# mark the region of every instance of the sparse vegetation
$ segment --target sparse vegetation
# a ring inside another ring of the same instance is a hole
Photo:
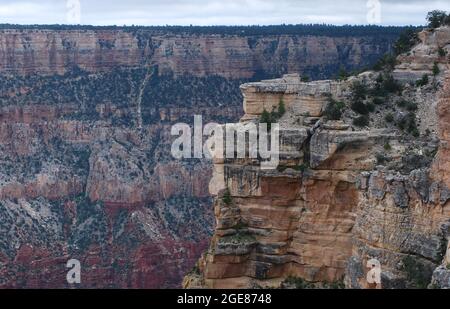
[[[278,111],[278,118],[281,118],[286,112],[285,104],[283,99],[281,99],[279,104]]]
[[[351,105],[352,110],[362,115],[368,115],[369,113],[374,111],[374,105],[370,103],[364,103],[361,101],[354,101]]]
[[[411,112],[406,115],[400,118],[400,119],[397,125],[400,129],[407,132],[411,134],[415,137],[419,137],[420,133],[417,126],[415,113]]]
[[[386,142],[384,145],[384,149],[387,151],[391,151],[392,149],[392,147],[389,142]]]
[[[388,113],[387,115],[386,113],[385,120],[387,123],[393,123],[394,121],[394,117],[392,113]]]
[[[310,81],[310,77],[305,75],[301,77],[301,81],[304,82],[309,82]]]
[[[279,120],[286,112],[285,104],[283,99],[280,99],[279,105],[277,109],[274,108],[270,113],[264,108],[263,112],[261,115],[260,119],[260,123],[266,123],[269,129],[271,128],[271,124],[276,123],[279,121]]]
[[[436,76],[440,74],[440,69],[437,62],[435,62],[433,66],[433,67],[432,71],[434,76]]]
[[[384,103],[387,97],[391,94],[399,94],[404,88],[395,80],[391,74],[379,74],[376,80],[374,87],[370,89],[369,94],[378,100],[376,102],[378,106]]]
[[[397,106],[401,107],[402,108],[407,107],[405,106],[409,103],[404,99],[401,99],[396,102]]]
[[[261,115],[260,119],[260,123],[265,123],[269,124],[272,123],[271,115],[264,107],[263,113]]]
[[[413,102],[408,102],[406,106],[406,108],[407,110],[412,112],[417,111],[418,107],[417,103]]]
[[[355,81],[351,86],[352,98],[353,101],[364,100],[365,100],[368,94],[368,90],[367,86],[363,83],[359,81]]]
[[[340,80],[346,80],[350,75],[345,69],[343,66],[341,66],[339,71],[337,79]]]
[[[385,76],[381,85],[382,89],[383,89],[388,93],[399,93],[402,91],[402,87],[394,78],[390,73],[389,75]]]
[[[248,224],[245,223],[241,221],[240,220],[237,224],[232,227],[232,229],[239,230],[237,231],[242,230],[248,228]]]
[[[410,101],[408,101],[404,99],[399,99],[401,100],[398,100],[396,104],[397,104],[398,107],[406,109],[408,111],[413,112],[417,110],[418,108],[418,107],[417,103]]]
[[[368,126],[370,121],[368,116],[364,115],[358,117],[353,120],[353,125],[357,126],[358,127],[363,127]]]
[[[376,155],[377,163],[377,164],[382,165],[384,164],[388,161],[388,157],[383,154],[380,153]]]
[[[297,171],[305,172],[309,167],[309,164],[307,163],[302,163],[304,164],[297,165],[294,169]]]
[[[239,230],[233,235],[225,236],[219,239],[220,244],[234,244],[238,245],[243,244],[250,244],[256,242],[256,240],[255,236],[247,231],[243,230]]]
[[[328,101],[328,103],[324,111],[324,115],[327,120],[340,120],[342,117],[343,110],[345,109],[345,103],[340,101],[336,101],[336,100],[330,97]]]
[[[374,97],[372,100],[372,104],[377,105],[382,105],[386,102],[385,101],[383,98],[379,97]]]
[[[358,81],[353,83],[351,87],[352,96],[351,101],[352,101],[351,105],[351,109],[357,113],[361,115],[367,115],[370,113],[375,111],[375,104],[371,102],[365,103],[368,95],[371,94],[368,88],[364,83]]]
[[[285,285],[294,287],[296,289],[315,289],[315,285],[312,283],[308,282],[301,278],[297,277],[290,276],[283,282],[284,284]]]
[[[447,54],[448,53],[447,50],[442,47],[439,47],[438,51],[438,55],[441,57],[445,57]]]
[[[232,201],[232,199],[231,194],[229,189],[227,188],[223,194],[222,199],[223,203],[225,203],[227,205],[231,205]]]
[[[421,79],[420,79],[416,82],[416,86],[421,87],[428,85],[429,81],[429,77],[428,74],[424,74]]]
[[[286,278],[281,285],[283,288],[306,289],[345,289],[345,285],[343,281],[344,280],[341,280],[329,283],[330,282],[321,282],[315,283],[309,282],[303,279],[298,277],[291,276],[287,278]]]
[[[427,14],[428,27],[432,29],[438,28],[444,25],[450,25],[450,17],[445,11],[439,10],[435,10],[430,12]]]
[[[431,280],[432,274],[432,270],[427,269],[425,265],[421,263],[415,258],[411,256],[406,256],[403,260],[403,270],[406,274],[407,280],[411,285],[412,288],[422,289],[426,289]]]
[[[377,61],[373,68],[376,71],[380,71],[384,70],[388,71],[392,71],[397,63],[396,56],[391,54],[386,54]]]
[[[396,56],[407,52],[410,51],[413,46],[417,44],[419,40],[418,37],[417,29],[408,29],[401,33],[401,34],[394,47],[394,52]]]
[[[395,45],[392,53],[387,53],[374,65],[373,69],[376,71],[384,71],[388,72],[392,71],[397,63],[397,56],[404,53],[410,51],[412,47],[418,43],[418,28],[406,28],[400,35]]]

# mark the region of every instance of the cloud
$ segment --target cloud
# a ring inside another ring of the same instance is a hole
[[[338,24],[366,24],[370,22],[367,17],[368,11],[367,3],[377,0],[228,0],[125,0],[79,0],[81,4],[81,23],[96,25],[167,25],[248,25],[258,24],[262,25],[273,24],[323,23]],[[43,24],[68,23],[67,15],[67,1],[78,1],[74,0],[1,0],[0,7],[0,22],[5,23],[34,24]],[[449,0],[380,0],[381,6],[380,22],[385,25],[421,25],[425,23],[425,16],[428,11],[435,9],[450,10]]]

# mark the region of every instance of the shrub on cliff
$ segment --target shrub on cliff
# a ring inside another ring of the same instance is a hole
[[[265,123],[269,124],[273,121],[271,121],[271,116],[269,112],[264,108],[263,113],[261,115],[260,119],[260,123]]]
[[[353,120],[353,125],[357,126],[358,127],[363,127],[368,126],[370,121],[368,116],[364,115],[358,117]]]
[[[400,93],[402,90],[402,86],[396,81],[392,75],[387,75],[386,77],[385,75],[382,85],[382,87],[386,92],[391,93]]]
[[[441,57],[445,57],[447,54],[448,53],[447,50],[442,47],[439,47],[438,52],[439,56]]]
[[[435,62],[432,70],[434,76],[435,76],[439,75],[440,71],[438,64],[438,63]]]
[[[338,101],[334,100],[333,98],[329,98],[328,103],[324,111],[324,115],[327,120],[339,120],[342,118],[342,114],[345,107],[345,103]]]
[[[376,82],[374,86],[370,91],[370,95],[382,98],[387,96],[392,93],[400,93],[403,89],[403,88],[400,83],[397,82],[391,74],[379,74],[379,75],[376,80]]]
[[[352,95],[352,100],[355,101],[361,100],[365,100],[369,92],[367,87],[364,83],[357,81],[353,83],[350,88]]]
[[[362,115],[367,115],[370,113],[375,111],[375,105],[372,103],[364,103],[361,101],[356,101],[351,104],[351,106],[352,110]]]
[[[397,124],[398,128],[402,130],[407,132],[411,134],[415,137],[419,137],[420,133],[418,129],[416,120],[416,116],[414,112],[411,112],[406,115],[400,118],[400,119]]]
[[[302,278],[290,276],[283,281],[282,284],[283,287],[289,287],[297,289],[315,289],[316,287],[314,283],[311,283],[306,281]]]
[[[414,288],[422,289],[426,289],[428,285],[431,281],[433,272],[433,267],[427,265],[422,262],[420,258],[415,257],[407,255],[409,256],[404,257],[402,261],[402,269],[406,274],[406,278],[409,284]]]
[[[416,111],[418,108],[418,107],[417,103],[410,101],[404,100],[406,99],[402,99],[396,102],[397,106],[401,108],[404,108],[409,111],[412,112]]]
[[[449,23],[449,16],[445,11],[439,10],[435,10],[430,12],[427,14],[428,27],[434,29],[440,27]]]
[[[372,104],[377,105],[382,105],[386,102],[385,101],[382,97],[375,96],[377,97],[374,97],[372,100]]]
[[[373,70],[377,71],[381,71],[385,70],[388,71],[392,71],[397,63],[397,60],[395,55],[390,54],[386,54],[381,58],[379,59],[373,67]]]
[[[337,79],[340,80],[346,80],[350,75],[342,65],[341,67],[338,74]]]
[[[301,77],[301,81],[304,82],[309,82],[310,80],[309,76],[304,75],[304,76]]]
[[[231,205],[232,201],[230,190],[227,188],[223,194],[222,199],[223,202],[227,205]]]
[[[345,289],[345,285],[343,280],[339,280],[334,282],[319,282],[315,283],[309,282],[305,280],[302,278],[290,276],[290,277],[286,278],[281,284],[281,288],[286,289]]]
[[[417,111],[418,107],[417,103],[413,102],[408,102],[406,106],[406,109],[411,112]]]
[[[283,99],[281,99],[279,105],[277,114],[278,118],[281,118],[286,112],[285,104]]]
[[[388,113],[385,117],[385,121],[389,123],[395,122],[394,121],[394,117],[392,113]]]
[[[252,244],[256,242],[257,240],[255,236],[248,231],[244,230],[242,231],[238,231],[233,235],[225,236],[219,239],[219,243],[222,244],[226,245],[233,244],[237,245],[246,244]]]
[[[429,83],[429,78],[428,74],[424,74],[421,79],[420,79],[416,82],[416,86],[420,87],[425,86]]]
[[[391,151],[392,149],[392,147],[389,142],[386,142],[384,145],[384,149],[387,151]]]
[[[399,55],[407,52],[411,50],[411,48],[419,42],[418,36],[417,29],[408,29],[401,33],[399,38],[395,44],[394,49],[395,55]]]
[[[268,129],[270,129],[272,123],[277,123],[282,116],[286,113],[285,103],[284,103],[283,99],[280,99],[279,105],[277,109],[274,108],[270,113],[264,108],[263,112],[261,115],[260,119],[260,123],[265,123],[268,125]]]

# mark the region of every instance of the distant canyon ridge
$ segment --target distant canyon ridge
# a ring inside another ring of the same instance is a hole
[[[0,29],[0,71],[17,74],[39,73],[44,74],[63,74],[75,65],[91,73],[110,70],[119,66],[138,67],[145,63],[158,64],[161,73],[172,73],[176,75],[190,74],[203,77],[213,75],[234,79],[274,77],[293,72],[301,73],[315,79],[331,77],[341,68],[352,70],[370,66],[382,55],[389,50],[403,28],[361,27],[293,26],[267,27],[193,27],[145,28],[133,27],[113,30],[108,28],[85,27],[80,29],[69,27],[65,30],[56,30],[57,26],[41,27],[36,28]]]

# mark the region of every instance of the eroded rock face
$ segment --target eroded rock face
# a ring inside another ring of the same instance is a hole
[[[54,109],[41,107],[38,114],[17,112],[18,117],[3,117],[1,125],[0,144],[2,163],[0,174],[0,253],[0,288],[55,288],[68,287],[65,275],[67,271],[65,264],[70,259],[74,258],[82,261],[83,287],[130,287],[153,288],[178,287],[185,272],[190,269],[207,245],[213,218],[209,207],[211,202],[206,184],[212,175],[208,164],[183,162],[173,162],[165,147],[170,144],[170,136],[159,133],[165,130],[159,125],[146,126],[144,135],[131,128],[114,128],[107,124],[63,119],[65,112],[51,113]],[[6,106],[4,115],[9,115],[13,108]]]
[[[284,73],[300,71],[314,78],[334,76],[342,63],[350,70],[371,64],[388,50],[395,38],[359,37],[262,36],[178,35],[171,33],[155,33],[139,30],[135,33],[119,30],[32,30],[2,29],[0,33],[0,264],[0,287],[58,288],[66,287],[66,262],[73,257],[82,261],[82,287],[145,288],[179,287],[182,277],[208,245],[214,221],[207,183],[211,177],[210,163],[173,161],[170,152],[170,125],[179,122],[191,122],[194,114],[203,114],[205,122],[235,122],[242,113],[239,84],[255,76],[279,76]],[[298,216],[299,207],[290,205],[302,199],[315,200],[322,194],[314,185],[333,191],[343,191],[358,178],[335,171],[336,179],[329,183],[328,171],[315,172],[305,194],[295,189],[304,176],[300,173],[287,170],[285,175],[272,174],[262,175],[257,171],[241,171],[217,164],[214,177],[219,179],[211,192],[219,192],[225,187],[224,174],[244,175],[252,187],[237,178],[234,194],[258,194],[262,201],[267,193],[282,207],[271,210],[276,220],[267,220],[255,203],[244,215],[257,227],[280,226],[280,235],[270,235],[281,242],[257,246],[267,253],[266,260],[248,263],[255,266],[248,274],[264,276],[272,257],[280,266],[283,261],[271,253],[286,250],[281,240],[290,238],[289,215]],[[284,161],[293,167],[305,157],[302,149],[308,145],[314,124],[320,117],[324,102],[323,93],[339,87],[333,82],[327,82],[319,87],[302,84],[301,104],[292,104],[311,126],[284,129],[281,141]],[[319,280],[324,272],[331,278],[342,273],[343,256],[335,264],[331,257],[335,246],[331,244],[325,254],[333,266],[329,271],[312,257],[307,257],[312,266],[298,267],[295,271]],[[333,213],[322,218],[316,229],[327,230],[326,237],[334,237],[324,224],[335,221]],[[254,249],[256,245],[250,237],[244,246],[232,244],[244,254]],[[318,216],[329,205],[325,202],[310,211]],[[355,194],[352,190],[342,201],[334,201],[339,209],[346,200],[353,200]],[[349,130],[346,125],[322,126],[326,130]],[[438,184],[432,194],[440,202],[445,196],[438,193],[443,186]],[[345,232],[349,225],[345,214],[344,223],[333,223]],[[299,257],[305,251],[300,240],[295,249]],[[158,69],[158,74],[149,74],[148,63]],[[219,247],[224,252],[231,252],[226,242]],[[308,245],[319,251],[313,238]],[[223,273],[218,269],[213,271],[218,278]],[[350,238],[345,234],[342,241],[348,244]],[[299,76],[291,76],[294,85]]]
[[[152,288],[179,287],[183,276],[192,266],[208,245],[214,222],[208,183],[212,176],[211,164],[207,162],[174,160],[170,152],[172,124],[180,122],[192,123],[194,115],[203,115],[205,122],[235,122],[242,114],[240,84],[256,76],[266,77],[301,71],[313,78],[333,76],[343,62],[350,70],[371,64],[389,49],[396,36],[389,36],[380,41],[378,36],[342,37],[288,35],[247,36],[243,35],[184,34],[136,28],[134,32],[121,29],[75,29],[69,30],[20,29],[0,29],[0,189],[0,287],[58,288],[67,286],[65,263],[73,257],[82,261],[82,287],[109,287]],[[282,148],[291,161],[294,148],[299,150],[308,138],[306,129],[285,131]]]
[[[399,80],[405,82],[414,82],[419,79],[425,74],[432,75],[433,66],[436,62],[440,68],[444,68],[448,62],[447,56],[440,56],[438,52],[439,48],[447,48],[450,43],[449,27],[442,27],[437,29],[420,32],[419,37],[420,43],[416,46],[408,53],[399,57],[400,65],[398,65],[394,71],[394,76]]]
[[[291,74],[279,79],[246,84],[241,86],[244,98],[244,112],[246,113],[242,120],[254,119],[260,115],[265,110],[270,112],[280,104],[281,99],[286,106],[294,108],[293,112],[310,117],[320,117],[326,104],[327,100],[326,94],[333,94],[336,96],[342,96],[344,91],[348,89],[348,84],[341,83],[333,81],[301,82],[301,77],[297,74]]]
[[[434,144],[437,137],[430,134],[415,138],[397,129],[383,131],[378,123],[375,130],[369,125],[362,130],[343,117],[343,121],[328,121],[322,116],[329,97],[344,102],[349,98],[350,84],[358,80],[370,83],[376,76],[372,71],[342,82],[330,81],[302,83],[297,75],[289,75],[279,79],[243,85],[245,115],[241,122],[257,121],[264,109],[269,110],[284,102],[287,110],[280,120],[280,136],[290,136],[284,142],[280,165],[277,170],[261,170],[257,162],[241,160],[216,160],[212,184],[215,201],[216,229],[209,249],[198,262],[198,271],[185,276],[184,287],[234,288],[255,287],[281,287],[287,278],[294,277],[314,283],[344,281],[346,288],[369,288],[366,279],[368,261],[376,258],[382,265],[382,288],[405,288],[448,287],[448,276],[446,252],[449,237],[450,207],[448,196],[448,142],[449,72],[446,65],[445,71],[433,81],[439,86],[436,93],[423,89],[425,98],[435,98],[428,103],[428,119],[438,116],[439,137],[438,155],[422,162],[413,154],[427,151],[422,145]],[[301,132],[307,132],[301,143],[296,142],[303,136]],[[380,155],[390,153],[388,160]],[[424,44],[431,44],[424,38]],[[437,110],[429,109],[435,105]],[[400,63],[399,70],[405,65]]]
[[[0,72],[26,74],[34,73],[55,74],[62,74],[68,71],[71,66],[77,66],[90,72],[99,72],[112,69],[119,66],[137,67],[145,63],[159,63],[161,74],[172,73],[176,75],[191,74],[195,76],[205,76],[216,75],[232,79],[251,78],[258,74],[265,76],[278,76],[285,73],[307,71],[316,78],[327,76],[326,71],[337,71],[341,62],[351,69],[372,64],[380,56],[387,52],[396,39],[395,35],[387,36],[381,41],[377,35],[354,37],[338,37],[291,35],[265,35],[261,36],[208,34],[179,34],[168,31],[149,30],[136,28],[135,30],[116,30],[90,29],[72,30],[4,29],[0,30]]]

